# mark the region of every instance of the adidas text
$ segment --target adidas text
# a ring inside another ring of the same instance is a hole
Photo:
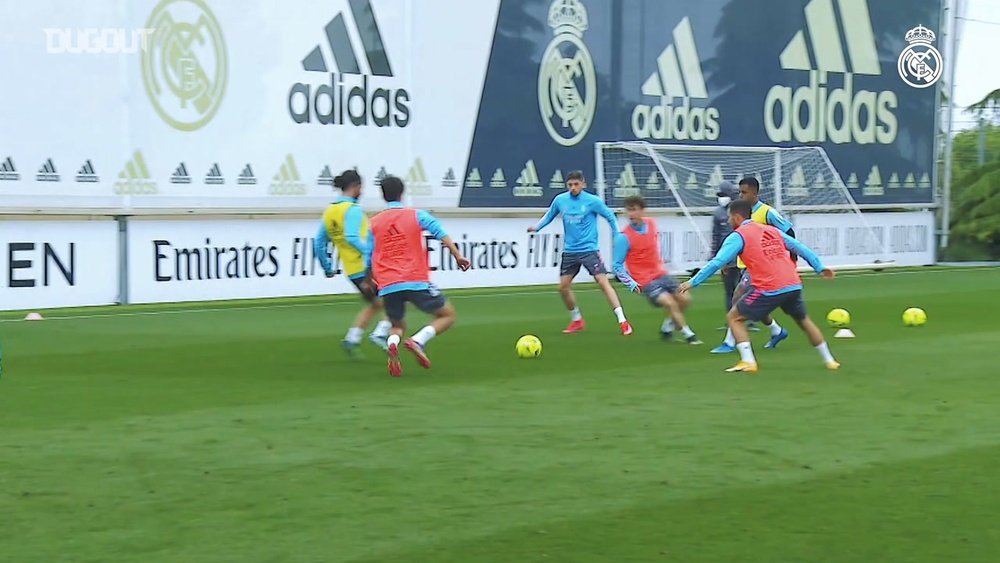
[[[345,74],[329,73],[330,83],[317,86],[313,90],[313,85],[299,82],[292,86],[288,95],[288,109],[291,117],[297,123],[311,123],[314,119],[322,124],[366,126],[374,124],[379,127],[406,127],[410,121],[410,93],[404,89],[370,88],[368,75],[360,75],[360,84],[345,84]]]
[[[634,135],[641,139],[703,140],[717,140],[720,134],[719,113],[718,108],[710,107],[704,108],[691,106],[689,98],[682,98],[681,104],[676,106],[665,100],[658,106],[638,105],[634,108],[632,115],[632,127]]]
[[[842,87],[829,89],[826,80],[826,72],[811,70],[809,74],[809,85],[800,87],[794,90],[790,87],[777,85],[769,89],[764,106],[764,122],[768,137],[774,142],[821,142],[871,144],[892,144],[896,139],[898,127],[897,119],[892,110],[898,107],[898,99],[895,93],[889,90],[878,92],[860,90],[855,93],[853,89],[853,74],[845,72]]]

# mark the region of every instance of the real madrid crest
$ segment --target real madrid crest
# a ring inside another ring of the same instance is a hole
[[[597,90],[594,64],[589,52],[582,40],[583,34],[589,27],[586,9],[580,0],[554,0],[548,13],[548,25],[553,28],[555,36],[546,49],[540,61],[538,84],[539,107],[543,120],[550,135],[560,145],[573,146],[579,143],[587,134],[592,124],[596,107]]]
[[[900,55],[897,62],[897,66],[900,77],[909,85],[915,88],[925,88],[931,86],[937,82],[943,73],[943,60],[941,54],[932,44],[935,39],[934,32],[919,25],[906,33],[905,39],[909,44]]]

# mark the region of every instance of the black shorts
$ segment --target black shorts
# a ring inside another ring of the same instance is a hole
[[[608,273],[598,251],[595,251],[574,253],[563,252],[560,271],[560,276],[568,276],[575,277],[583,266],[591,276],[595,276]]]
[[[673,277],[669,275],[665,275],[652,281],[642,288],[642,292],[649,300],[652,305],[659,307],[660,305],[657,301],[660,296],[665,293],[672,295],[677,291],[679,285]]]
[[[358,278],[349,278],[354,285],[358,290],[361,296],[362,300],[368,303],[374,302],[377,297],[377,293],[373,291],[369,292],[364,291],[361,284],[368,278],[365,277]]]
[[[775,295],[766,295],[760,290],[752,288],[736,303],[737,311],[749,321],[762,321],[776,309],[781,308],[784,312],[797,321],[804,319],[807,314],[801,290],[795,290]]]
[[[424,313],[433,314],[445,307],[447,300],[443,293],[432,284],[429,288],[420,290],[406,290],[389,293],[381,297],[384,305],[386,316],[392,321],[402,321],[405,317],[406,303],[411,303]]]

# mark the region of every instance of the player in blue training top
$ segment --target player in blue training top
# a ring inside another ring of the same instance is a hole
[[[633,329],[625,316],[618,297],[607,276],[607,271],[599,253],[598,215],[602,217],[609,223],[614,237],[622,236],[615,215],[599,197],[584,191],[586,184],[582,171],[573,171],[567,175],[567,192],[555,197],[548,211],[538,224],[527,229],[529,233],[538,232],[561,214],[564,228],[564,245],[562,255],[559,290],[563,300],[571,316],[571,322],[563,332],[568,334],[584,330],[585,323],[570,285],[583,266],[594,277],[613,309],[623,335],[630,335]]]

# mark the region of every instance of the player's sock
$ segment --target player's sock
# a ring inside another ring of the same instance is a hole
[[[666,318],[661,325],[661,332],[666,333],[674,331],[674,323],[671,318]]]
[[[424,327],[411,338],[416,342],[422,347],[426,346],[426,345],[432,338],[436,336],[436,331],[433,326],[428,325]]]
[[[830,363],[835,361],[832,355],[826,342],[825,341],[815,347],[820,354],[824,362]]]
[[[682,335],[686,338],[688,338],[695,335],[695,333],[688,327],[690,326],[685,326],[681,328]]]
[[[731,346],[735,346],[736,344],[735,338],[732,332],[731,328],[729,328],[724,339],[724,344]]]
[[[736,347],[740,354],[742,361],[755,364],[756,360],[751,346],[751,344],[748,340],[747,342],[741,342],[736,344]]]
[[[619,323],[623,323],[627,321],[622,307],[616,307],[613,311],[616,316]]]
[[[351,327],[347,332],[345,337],[345,341],[352,344],[356,344],[360,343],[363,335],[363,329],[359,327]]]
[[[581,311],[578,307],[574,307],[570,312],[571,320],[575,322],[575,321],[579,321],[583,319]]]
[[[777,321],[772,319],[772,323],[768,326],[770,330],[771,336],[775,336],[780,335],[783,329]]]
[[[390,332],[391,326],[391,322],[387,320],[383,320],[378,322],[371,334],[373,337],[380,338],[386,338]]]
[[[396,345],[398,346],[401,340],[399,335],[393,334],[387,337],[387,345],[389,346]]]

